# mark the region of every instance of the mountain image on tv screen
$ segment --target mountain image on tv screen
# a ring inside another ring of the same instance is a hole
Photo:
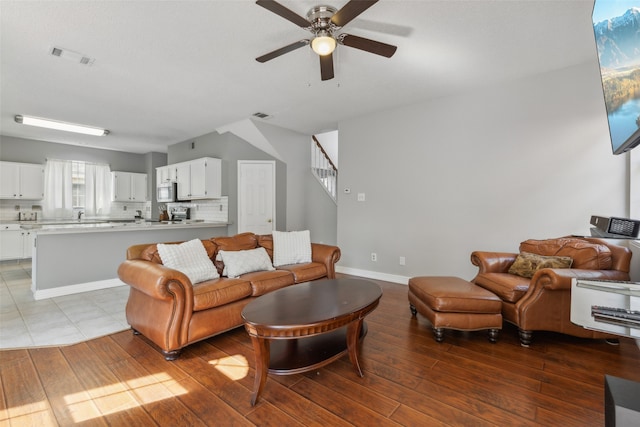
[[[593,21],[595,38],[599,62],[613,152],[619,154],[632,148],[640,143],[640,0],[632,1],[596,0],[593,12]]]

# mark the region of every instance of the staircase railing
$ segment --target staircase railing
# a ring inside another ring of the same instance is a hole
[[[313,175],[316,177],[322,186],[327,192],[333,201],[337,203],[337,178],[338,170],[329,157],[316,137],[312,135],[311,162],[311,167]]]

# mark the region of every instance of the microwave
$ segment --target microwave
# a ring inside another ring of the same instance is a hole
[[[173,182],[174,183],[162,183],[158,184],[157,189],[157,202],[161,202],[165,203],[168,202],[173,202],[177,201],[177,183]]]

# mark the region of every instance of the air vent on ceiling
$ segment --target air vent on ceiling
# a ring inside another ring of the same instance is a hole
[[[271,116],[265,113],[259,112],[257,112],[253,114],[253,116],[259,118],[263,119],[267,119],[271,118]]]
[[[95,62],[95,58],[91,58],[86,55],[77,52],[62,48],[58,47],[52,47],[50,53],[52,56],[56,56],[70,61],[84,65],[90,66]]]

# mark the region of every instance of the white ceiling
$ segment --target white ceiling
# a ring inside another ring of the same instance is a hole
[[[166,152],[166,146],[214,131],[218,127],[250,117],[255,112],[269,113],[268,123],[309,134],[336,129],[339,120],[457,93],[479,86],[576,65],[595,59],[591,14],[594,0],[537,1],[523,0],[484,1],[380,0],[341,31],[399,46],[395,56],[389,59],[340,45],[335,54],[335,79],[321,82],[318,57],[306,46],[263,64],[254,61],[256,57],[309,36],[308,32],[248,0],[170,1],[1,1],[0,6],[1,30],[1,134],[12,136],[139,153]],[[112,133],[105,137],[82,136],[15,124],[15,114],[31,115],[107,128]],[[93,66],[83,66],[48,54],[52,45],[68,49],[96,58]],[[282,4],[304,17],[312,6],[326,3],[341,8],[347,0],[281,0]]]

